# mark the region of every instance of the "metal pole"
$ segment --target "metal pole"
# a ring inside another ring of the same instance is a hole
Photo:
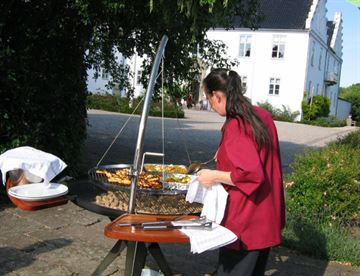
[[[158,48],[157,52],[152,69],[149,82],[146,93],[143,106],[140,122],[135,153],[133,166],[131,174],[131,182],[130,195],[128,207],[128,213],[135,213],[136,190],[137,186],[137,181],[139,174],[139,170],[141,166],[141,158],[143,153],[144,137],[148,115],[150,107],[153,91],[155,84],[160,64],[165,48],[168,38],[165,34],[162,39]]]

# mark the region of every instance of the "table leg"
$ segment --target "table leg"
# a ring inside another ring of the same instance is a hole
[[[148,248],[149,251],[156,261],[160,269],[165,276],[172,276],[173,274],[164,256],[158,243],[151,243]]]
[[[125,276],[140,276],[143,268],[144,268],[147,253],[147,249],[144,242],[128,242],[127,247],[127,252],[125,268]]]
[[[96,269],[92,274],[92,276],[97,276],[101,274],[114,260],[117,256],[119,256],[121,252],[126,246],[126,242],[123,242],[120,240],[116,242],[116,243],[110,251],[102,261]]]

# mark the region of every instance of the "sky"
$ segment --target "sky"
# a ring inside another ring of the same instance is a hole
[[[342,58],[343,60],[340,84],[341,87],[346,87],[356,83],[360,83],[360,9],[356,5],[352,4],[346,0],[328,0],[326,5],[327,9],[327,16],[328,20],[333,20],[335,12],[339,10],[342,14],[343,24],[343,54]]]

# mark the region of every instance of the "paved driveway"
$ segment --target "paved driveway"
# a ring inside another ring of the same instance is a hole
[[[189,164],[190,160],[206,161],[212,158],[216,150],[220,137],[220,129],[225,119],[213,112],[207,111],[185,110],[186,119],[164,119],[149,117],[144,140],[144,152],[163,152],[164,147],[165,163],[184,164]],[[114,113],[94,110],[90,110],[88,114],[89,118],[88,137],[86,145],[87,156],[83,165],[84,170],[96,165],[118,133],[123,128],[120,135],[104,158],[102,164],[133,163],[140,116],[134,116],[127,122],[130,116]],[[284,173],[290,172],[289,164],[293,161],[295,155],[303,152],[306,147],[322,147],[327,143],[356,129],[352,127],[328,128],[283,122],[276,122],[280,143],[281,154]],[[163,159],[147,157],[145,162],[162,162]]]

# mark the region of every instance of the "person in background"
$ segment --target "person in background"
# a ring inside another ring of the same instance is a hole
[[[281,241],[281,231],[285,223],[285,210],[281,164],[278,137],[274,122],[270,113],[260,107],[252,106],[242,93],[241,78],[236,72],[223,69],[215,69],[209,73],[203,82],[208,101],[215,112],[221,116],[225,116],[226,120],[222,128],[222,137],[216,155],[216,170],[204,169],[198,172],[198,181],[207,188],[216,183],[221,183],[228,192],[228,199],[222,225],[235,233],[239,239],[235,242],[220,249],[217,275],[264,275],[270,248],[279,245]]]
[[[192,108],[193,104],[193,97],[191,92],[189,92],[187,96],[187,107],[188,109]]]

